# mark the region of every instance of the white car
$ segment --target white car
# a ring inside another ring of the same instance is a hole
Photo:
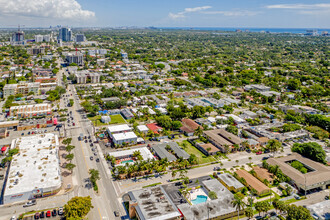
[[[12,220],[16,220],[17,219],[16,216],[12,216],[11,219]]]

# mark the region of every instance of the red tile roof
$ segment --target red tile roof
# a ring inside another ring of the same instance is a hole
[[[147,127],[156,134],[159,134],[159,131],[163,130],[161,129],[163,128],[159,126],[155,123],[150,123],[152,124],[146,124]]]

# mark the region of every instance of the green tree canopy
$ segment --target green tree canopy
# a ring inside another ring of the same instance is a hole
[[[66,219],[71,220],[81,219],[85,217],[93,207],[92,204],[92,198],[89,196],[85,197],[74,197],[69,200],[64,206],[65,215]]]

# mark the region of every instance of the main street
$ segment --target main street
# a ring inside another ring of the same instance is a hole
[[[109,169],[103,155],[98,146],[95,147],[95,152],[97,152],[97,156],[94,160],[90,160],[90,156],[94,156],[93,152],[88,142],[80,141],[79,142],[78,137],[81,133],[84,136],[91,136],[93,143],[95,140],[93,128],[90,121],[82,118],[80,113],[81,107],[74,86],[70,85],[68,87],[69,98],[74,99],[74,106],[69,108],[69,111],[72,111],[73,121],[75,122],[75,126],[66,128],[67,137],[72,137],[72,144],[77,147],[75,149],[76,168],[74,172],[77,174],[73,176],[75,185],[76,184],[81,187],[81,196],[91,195],[94,208],[88,216],[92,219],[115,219],[114,211],[119,211],[120,209],[117,198],[118,196],[113,186]],[[86,183],[85,181],[89,176],[88,172],[90,168],[99,170],[101,179],[97,183],[99,187],[99,192],[96,194],[90,187],[85,187]],[[98,158],[100,162],[96,162],[96,158]]]

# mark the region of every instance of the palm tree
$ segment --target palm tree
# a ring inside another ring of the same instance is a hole
[[[212,191],[211,190],[208,194],[209,198],[211,198],[213,200],[218,198],[216,192]]]
[[[272,201],[272,204],[274,208],[276,211],[277,214],[277,210],[279,209],[279,200],[280,199],[276,198]]]
[[[203,134],[203,130],[202,130],[201,126],[197,126],[199,127],[195,130],[194,135],[199,137]]]
[[[76,166],[76,165],[71,163],[67,163],[69,164],[66,164],[65,168],[69,170],[71,173],[71,175],[73,170]]]
[[[70,161],[71,164],[72,159],[73,161],[74,155],[75,154],[68,154],[67,156],[66,154],[66,159]]]
[[[177,171],[175,170],[173,170],[171,174],[173,179],[174,179],[177,174]]]
[[[249,207],[245,209],[245,214],[249,219],[253,217],[254,216],[253,209],[250,207]]]
[[[182,193],[182,194],[186,199],[189,195],[190,198],[190,190],[189,192],[188,188],[184,188],[181,193]],[[190,200],[190,199],[189,198],[189,200]]]
[[[235,194],[234,199],[231,203],[236,209],[238,212],[238,220],[239,218],[239,214],[240,210],[243,210],[245,206],[245,204],[242,199],[242,198],[236,195]]]

